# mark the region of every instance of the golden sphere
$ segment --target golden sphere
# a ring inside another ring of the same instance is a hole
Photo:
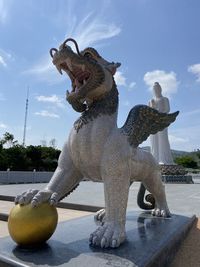
[[[31,204],[25,205],[15,205],[12,209],[9,216],[8,221],[8,228],[10,235],[15,242],[20,245],[25,246],[29,246],[44,242],[50,238],[54,232],[57,226],[58,216],[56,208],[47,203],[43,203],[36,207],[32,207]]]

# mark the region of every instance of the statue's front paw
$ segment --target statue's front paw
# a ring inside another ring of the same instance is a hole
[[[39,191],[39,190],[30,189],[30,190],[24,192],[20,195],[18,195],[15,199],[15,204],[25,205],[31,203],[32,206],[35,207],[44,202],[49,202],[50,205],[56,205],[58,202],[59,198],[57,193],[53,192],[50,190],[43,190]]]
[[[95,246],[99,246],[102,248],[112,247],[113,248],[119,247],[121,243],[123,243],[125,239],[125,226],[117,223],[113,223],[105,222],[105,224],[104,225],[99,227],[97,230],[90,235],[90,239],[89,240],[91,245]]]

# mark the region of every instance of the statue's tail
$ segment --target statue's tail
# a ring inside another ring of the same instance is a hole
[[[128,140],[131,146],[137,147],[140,144],[147,139],[150,134],[155,134],[159,131],[161,131],[175,121],[177,116],[179,113],[179,111],[172,113],[166,114],[168,113],[162,113],[148,106],[144,105],[138,105],[134,107],[133,107],[130,112],[124,125],[121,129],[122,133],[128,137]]]
[[[158,112],[158,111],[148,106],[144,105],[138,105],[131,109],[124,125],[121,129],[121,132],[127,137],[128,141],[131,146],[136,147],[148,138],[150,134],[155,134],[159,131],[161,131],[167,127],[173,122],[175,121],[179,111],[170,114]],[[152,194],[147,194],[145,197],[145,193],[146,189],[145,186],[141,183],[140,188],[138,193],[137,202],[140,208],[147,210],[153,209],[155,206],[155,200]]]
[[[150,210],[155,208],[155,200],[152,194],[147,194],[145,197],[145,193],[146,189],[145,187],[141,182],[140,187],[138,193],[137,199],[137,203],[140,208],[146,210]],[[145,198],[146,202],[144,200]]]

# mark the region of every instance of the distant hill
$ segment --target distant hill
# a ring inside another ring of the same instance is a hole
[[[172,154],[174,157],[178,157],[190,154],[192,152],[183,151],[175,150],[171,149],[172,153]]]
[[[190,154],[191,152],[182,151],[171,149],[172,154],[174,158],[177,157],[178,157]],[[150,152],[150,147],[148,146],[144,146],[146,147],[140,147],[144,150]]]
[[[176,158],[180,158],[186,156],[189,158],[192,158],[197,164],[199,171],[200,169],[200,151],[198,148],[197,150],[192,152],[182,151],[171,149],[172,154],[174,161]],[[146,147],[140,147],[144,150],[150,152],[150,147],[148,146],[144,146]],[[196,167],[195,169],[191,169],[189,170],[188,168],[189,171],[194,170],[192,171],[197,171]]]

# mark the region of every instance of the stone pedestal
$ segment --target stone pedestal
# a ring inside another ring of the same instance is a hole
[[[0,266],[12,266],[25,267],[29,266],[33,267],[38,266],[43,267],[47,266],[82,267],[105,267],[109,266],[126,267],[160,267],[168,266],[186,235],[193,224],[195,220],[195,216],[188,216],[172,215],[172,218],[166,219],[153,217],[148,213],[129,212],[127,215],[127,222],[126,224],[127,238],[126,242],[116,249],[103,249],[90,246],[88,241],[89,235],[96,227],[93,221],[93,216],[89,216],[60,223],[59,223],[56,231],[50,240],[44,245],[40,247],[29,249],[22,248],[16,245],[9,237],[0,239]]]
[[[187,175],[187,172],[182,166],[174,164],[172,165],[167,165],[161,164],[163,165],[159,165],[161,171],[162,177],[162,181],[166,183],[187,183],[189,184],[194,183],[191,175]]]

